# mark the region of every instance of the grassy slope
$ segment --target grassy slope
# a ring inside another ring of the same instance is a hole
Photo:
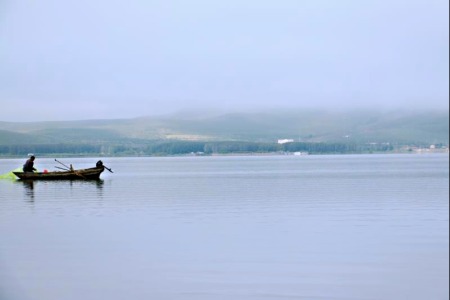
[[[121,120],[98,120],[55,122],[13,123],[0,122],[0,144],[45,143],[70,142],[121,142],[132,139],[152,140],[169,138],[197,140],[237,140],[273,142],[278,139],[287,138],[309,142],[334,142],[351,141],[359,143],[374,142],[407,143],[441,143],[448,144],[449,124],[449,117],[448,112],[392,112],[386,113],[365,111],[351,112],[297,111],[299,112],[284,112],[241,114],[228,114],[215,117],[167,117],[163,118],[151,117]]]

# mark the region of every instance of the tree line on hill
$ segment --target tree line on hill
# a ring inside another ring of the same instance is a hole
[[[306,152],[310,154],[340,154],[361,153],[388,152],[394,150],[393,146],[389,144],[366,144],[344,143],[325,143],[293,142],[284,144],[260,142],[230,141],[215,142],[205,141],[181,141],[177,140],[171,141],[164,140],[145,143],[115,144],[74,144],[70,143],[50,144],[10,145],[0,145],[0,156],[22,156],[32,153],[38,154],[43,156],[50,155],[99,156],[154,156],[195,154],[200,155],[229,154],[236,154],[290,152]]]

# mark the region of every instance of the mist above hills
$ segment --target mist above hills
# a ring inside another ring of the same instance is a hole
[[[448,144],[449,134],[449,111],[393,111],[387,112],[373,111],[334,112],[319,110],[304,111],[265,112],[253,113],[232,113],[220,115],[201,115],[185,114],[125,119],[41,122],[0,122],[0,145],[44,144],[67,143],[112,143],[116,144],[163,140],[275,142],[279,139],[292,139],[297,142],[352,143],[430,144]]]

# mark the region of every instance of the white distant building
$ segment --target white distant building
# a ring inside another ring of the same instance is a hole
[[[308,152],[294,152],[294,155],[297,156],[308,155]]]
[[[278,144],[282,144],[294,142],[294,140],[292,139],[278,139]]]

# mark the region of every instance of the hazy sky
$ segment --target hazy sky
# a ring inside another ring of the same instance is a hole
[[[57,120],[104,118],[124,118],[199,109],[236,110],[287,108],[335,107],[339,108],[390,107],[449,108],[449,0],[221,0],[63,0],[0,0],[0,121]]]

